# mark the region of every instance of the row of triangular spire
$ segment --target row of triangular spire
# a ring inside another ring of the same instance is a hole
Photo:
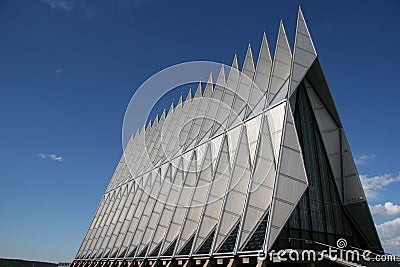
[[[142,129],[138,129],[135,135],[136,136],[156,123],[158,123],[162,117],[165,117],[172,112],[177,106],[182,105],[189,100],[205,95],[208,90],[213,90],[215,85],[213,81],[213,77],[211,72],[204,90],[201,82],[199,82],[196,90],[193,96],[191,86],[186,97],[184,100],[182,92],[176,105],[175,106],[173,100],[168,110],[164,108],[160,116],[157,112],[155,119],[150,119],[147,123],[145,123]],[[281,63],[288,62],[288,58],[292,59],[292,50],[289,44],[282,18],[280,22],[276,45],[274,53],[274,61]],[[301,8],[299,5],[298,12],[296,35],[296,40],[298,39],[298,35],[301,35],[311,40],[308,43],[313,47],[307,47],[308,50],[316,56],[316,52],[308,30],[302,12]],[[271,64],[272,60],[267,37],[264,31],[262,38],[261,46],[258,59],[257,60],[257,67],[261,64]],[[253,58],[252,48],[250,42],[249,42],[243,66],[241,72],[245,74],[250,78],[256,70]],[[226,83],[224,67],[222,67],[218,76],[217,84]],[[239,70],[239,66],[237,54],[235,54],[230,69]],[[253,81],[257,84],[263,84],[259,81]],[[295,41],[294,47],[296,47],[296,43]],[[276,94],[278,92],[271,92]]]
[[[301,9],[299,7],[298,14],[293,57],[282,20],[280,23],[276,45],[273,59],[271,55],[266,35],[263,35],[257,63],[254,64],[251,46],[249,44],[243,66],[240,71],[236,54],[234,57],[229,73],[226,79],[224,64],[221,68],[215,83],[211,72],[203,92],[203,85],[199,83],[193,96],[191,89],[184,100],[183,94],[176,105],[172,102],[168,112],[165,108],[161,114],[157,114],[155,118],[146,124],[132,136],[126,148],[130,148],[130,143],[136,143],[137,137],[143,139],[143,133],[147,132],[151,133],[148,137],[146,142],[159,142],[154,131],[159,129],[158,125],[159,121],[165,121],[167,116],[174,113],[178,106],[184,106],[186,102],[202,97],[215,99],[230,107],[231,111],[218,107],[218,112],[214,111],[204,114],[224,124],[224,127],[211,125],[204,127],[204,121],[198,133],[189,133],[191,139],[201,140],[207,135],[210,139],[222,129],[235,125],[241,119],[248,119],[257,114],[269,106],[273,106],[291,95],[317,57],[317,55],[304,19]],[[127,179],[114,177],[109,185],[108,190]],[[240,97],[233,96],[227,88],[237,90],[232,93]],[[175,149],[168,144],[171,153],[176,153]],[[236,118],[234,112],[242,116]],[[260,90],[252,90],[255,86]],[[139,148],[145,144],[138,144]],[[241,79],[246,76],[250,79]],[[189,141],[185,141],[185,147]],[[138,170],[143,168],[137,166]],[[226,92],[228,97],[224,97]],[[156,158],[156,162],[161,159]],[[198,134],[198,137],[192,136]]]

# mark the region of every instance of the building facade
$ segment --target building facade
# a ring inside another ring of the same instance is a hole
[[[264,33],[258,58],[254,61],[250,44],[242,68],[238,64],[236,55],[228,73],[223,66],[215,82],[211,74],[207,84],[199,84],[196,90],[171,107],[131,137],[96,212],[72,265],[77,266],[164,265],[265,264],[256,257],[283,249],[321,249],[325,246],[338,247],[337,239],[344,239],[349,247],[381,253],[382,249],[344,130],[329,89],[301,9],[299,7],[293,52],[288,42],[284,27],[281,21],[273,57],[271,55],[267,39]]]

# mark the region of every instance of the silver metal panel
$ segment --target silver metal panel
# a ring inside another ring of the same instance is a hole
[[[184,184],[181,188],[179,193],[179,197],[174,209],[172,216],[169,220],[168,224],[168,228],[163,236],[159,236],[155,236],[155,240],[151,241],[155,244],[158,244],[163,238],[163,247],[168,248],[175,239],[177,238],[188,211],[188,207],[190,207],[193,193],[195,187],[197,183],[197,160],[196,153],[193,153],[193,156],[190,162],[190,166],[186,172],[186,176]],[[156,239],[158,237],[161,239]]]
[[[298,85],[317,57],[317,54],[315,49],[309,32],[305,21],[300,7],[299,6],[296,31],[294,51],[292,70],[291,82],[290,89],[290,95],[294,92]]]
[[[341,200],[343,201],[343,187],[342,182],[343,178],[342,171],[342,159],[341,130],[327,110],[324,105],[307,80],[304,80],[308,96],[315,116],[328,157],[329,161],[335,181],[336,186]]]
[[[137,247],[136,255],[141,248],[140,240],[142,240],[146,229],[153,211],[154,207],[158,202],[155,200],[155,196],[158,196],[161,190],[163,182],[160,183],[160,177],[154,173],[152,175],[152,179],[154,179],[153,186],[150,192],[146,192],[151,197],[145,196],[147,202],[143,205],[142,212],[139,220],[137,220],[136,228],[134,232],[133,238],[130,245],[130,249],[128,251],[128,255]]]
[[[250,44],[249,43],[248,47],[243,67],[242,71],[240,75],[240,80],[235,92],[234,99],[232,106],[232,108],[227,125],[230,126],[235,121],[238,116],[246,107],[249,100],[250,93],[253,82],[255,71],[255,69],[253,57]],[[240,121],[242,120],[237,120]]]
[[[252,85],[248,102],[248,108],[245,115],[245,118],[251,117],[259,114],[265,105],[267,96],[266,93],[268,89],[268,85],[270,78],[272,66],[272,61],[268,43],[265,32],[263,36],[256,67],[254,78],[254,82]]]
[[[99,249],[100,253],[102,253],[103,257],[110,252],[109,248],[107,251],[107,247],[109,242],[111,238],[123,208],[127,199],[128,194],[129,194],[127,185],[124,185],[122,190],[121,197],[120,201],[112,217],[111,216],[111,221],[106,231],[104,239]]]
[[[220,128],[222,123],[226,123],[227,120],[230,114],[232,109],[236,91],[239,83],[240,77],[241,72],[240,72],[238,67],[237,56],[235,55],[229,74],[226,85],[223,89],[223,94],[220,104],[219,102],[218,110],[216,115],[216,119],[213,124],[212,132],[210,137],[216,134]]]
[[[213,121],[216,117],[218,110],[219,105],[223,95],[224,86],[226,85],[225,74],[224,66],[222,66],[219,74],[217,80],[217,82],[213,91],[208,90],[212,88],[211,82],[213,81],[209,79],[209,81],[207,85],[209,89],[206,88],[205,96],[210,97],[207,109],[206,115],[202,120],[200,130],[197,139],[196,143],[200,143],[206,136],[207,138],[209,133],[212,128],[214,122]]]
[[[196,181],[196,185],[190,198],[191,200],[191,204],[187,209],[184,221],[182,225],[176,246],[176,250],[175,253],[179,253],[188,240],[189,240],[194,233],[197,227],[201,215],[202,209],[205,204],[208,192],[211,185],[212,178],[213,176],[212,165],[211,146],[207,144],[203,144],[201,149],[204,153],[204,157],[199,167],[198,178]],[[169,247],[164,244],[164,249],[163,252]],[[200,149],[196,150],[199,151]]]
[[[256,150],[260,132],[262,114],[261,114],[246,122],[245,125],[246,127],[249,147],[250,157],[252,165],[254,165]]]
[[[221,214],[218,221],[217,234],[213,247],[214,251],[217,251],[232,229],[241,217],[245,202],[247,187],[249,182],[251,171],[251,164],[249,154],[249,147],[247,133],[246,129],[243,129],[240,139],[239,145],[235,154],[235,163],[232,168],[232,173],[228,187],[226,192]]]
[[[115,194],[115,198],[113,200],[113,204],[109,210],[104,218],[103,222],[104,222],[98,232],[94,238],[94,239],[91,246],[91,253],[97,257],[101,255],[101,252],[99,252],[100,247],[104,239],[107,229],[108,229],[116,209],[116,208],[119,204],[121,200],[121,189],[119,188]]]
[[[287,39],[286,34],[283,23],[281,20],[280,24],[276,46],[275,51],[273,62],[271,78],[269,85],[267,101],[271,102],[272,100],[289,76],[290,75],[292,56],[291,50]]]
[[[344,203],[346,204],[350,203],[366,201],[366,198],[362,186],[354,161],[345,133],[342,130],[343,150],[343,158],[344,180]]]
[[[128,256],[134,248],[129,249],[131,242],[134,237],[137,228],[144,210],[146,206],[148,198],[149,198],[149,194],[154,186],[159,187],[159,180],[153,178],[157,176],[154,172],[150,172],[144,175],[144,185],[145,185],[138,195],[138,201],[134,203],[138,203],[131,221],[121,247],[120,248],[119,254],[125,251]],[[170,172],[170,168],[163,168],[167,170],[165,171],[161,170],[162,173]],[[159,172],[156,169],[155,172]]]
[[[286,104],[286,114],[284,132],[283,138],[281,146],[280,155],[278,166],[278,173],[279,173],[275,182],[274,193],[268,228],[267,239],[265,250],[266,251],[271,247],[277,237],[275,233],[279,233],[282,228],[306,189],[308,185],[307,177],[302,156],[301,149],[297,136],[296,130],[293,124],[294,121],[290,105]],[[278,229],[278,231],[271,232],[271,229]]]
[[[192,252],[194,253],[198,250],[214,227],[215,227],[218,221],[219,214],[222,206],[222,197],[225,192],[229,179],[231,171],[230,170],[230,162],[229,149],[227,137],[226,136],[222,142],[221,150],[218,161],[207,199],[207,203],[203,210],[200,223],[197,230],[196,237],[194,241],[194,245],[192,248]]]
[[[238,126],[234,128],[229,130],[227,133],[228,144],[229,150],[230,165],[234,167],[234,163],[235,155],[236,154],[239,142],[239,139],[242,131],[242,127],[240,126]]]
[[[281,141],[282,135],[282,131],[284,119],[285,112],[286,102],[283,103],[267,111],[266,116],[267,114],[267,120],[269,128],[269,131],[271,135],[272,144],[272,148],[276,162],[278,162],[278,159]]]
[[[134,208],[136,206],[134,202],[133,204],[134,197],[139,187],[137,186],[133,186],[134,182],[131,182],[132,186],[131,187],[128,183],[128,188],[130,188],[127,198],[127,199],[122,209],[115,228],[111,238],[107,247],[107,248],[110,252],[110,256],[115,254],[118,251],[114,248],[118,248],[121,245],[123,236],[121,236],[121,233],[125,234],[128,226],[127,224],[130,220],[131,216],[133,215],[131,211],[130,213],[130,207]],[[119,246],[115,245],[119,244]]]
[[[170,191],[167,198],[165,204],[158,210],[153,211],[159,213],[158,220],[152,225],[147,227],[151,229],[155,229],[154,234],[149,241],[150,241],[149,252],[151,252],[165,237],[166,233],[168,229],[171,225],[171,221],[179,198],[182,192],[182,187],[185,183],[185,178],[187,178],[189,174],[187,173],[190,171],[188,166],[185,166],[185,158],[192,159],[192,160],[188,162],[191,165],[196,164],[193,161],[193,157],[192,158],[193,151],[189,151],[188,155],[183,155],[181,164],[178,168],[176,174],[172,183],[170,187]],[[143,244],[147,244],[149,240],[144,240],[146,241],[142,241]],[[174,214],[178,217],[180,214]],[[145,231],[149,233],[149,230]]]
[[[197,138],[202,125],[203,120],[207,113],[208,107],[210,100],[210,96],[204,97],[201,96],[201,85],[199,82],[199,86],[196,93],[194,104],[197,105],[196,112],[196,113],[191,119],[193,120],[188,124],[190,124],[190,128],[187,139],[184,144],[186,148],[187,147],[193,143],[194,145],[194,140],[198,139]],[[211,72],[205,90],[205,94],[210,94],[211,96],[212,90],[212,74]],[[206,92],[209,91],[211,92]]]
[[[255,83],[260,91],[264,93],[264,95],[267,91],[268,84],[271,72],[272,66],[272,60],[269,47],[267,38],[265,33],[264,32],[263,36],[260,50],[257,63],[255,79]],[[258,101],[258,97],[252,96],[250,99],[250,103],[251,107],[254,107]],[[252,99],[255,97],[257,99]]]
[[[213,168],[215,169],[218,162],[218,156],[220,152],[220,148],[225,136],[223,134],[212,139],[210,143],[211,145],[212,158]]]
[[[106,198],[104,195],[101,200],[98,208],[90,225],[88,230],[80,247],[76,256],[76,258],[83,258],[84,256],[85,249],[90,237],[92,232],[95,227],[97,221],[99,217],[102,213],[106,203]]]

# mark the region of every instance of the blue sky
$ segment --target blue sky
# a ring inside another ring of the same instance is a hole
[[[0,4],[0,145],[0,257],[34,259],[50,261],[71,261],[77,251],[97,206],[122,152],[121,143],[121,131],[124,112],[134,91],[142,82],[161,69],[182,62],[196,60],[210,60],[229,64],[236,52],[242,64],[248,41],[252,43],[254,54],[258,53],[263,31],[267,33],[271,47],[274,47],[280,17],[284,20],[290,43],[293,43],[298,1],[186,1],[130,0],[97,1],[91,0],[39,0],[35,1],[3,0]],[[362,176],[374,217],[383,242],[388,251],[399,254],[400,238],[400,174],[398,106],[400,95],[398,80],[400,53],[398,46],[400,39],[400,1],[335,1],[328,4],[324,1],[300,1],[349,140],[359,171]]]

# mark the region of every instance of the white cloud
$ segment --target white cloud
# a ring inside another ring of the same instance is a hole
[[[70,11],[72,8],[72,3],[70,1],[64,0],[43,0],[43,3],[47,4],[53,9],[61,9],[66,11]]]
[[[397,218],[391,221],[388,221],[376,226],[378,232],[385,252],[397,255],[400,255],[400,218]]]
[[[63,160],[62,156],[58,156],[54,154],[46,154],[41,153],[37,154],[40,158],[45,159],[47,158],[48,159],[61,162],[62,160],[63,162]]]
[[[56,74],[59,74],[63,72],[63,68],[57,68],[56,70]]]
[[[384,188],[391,184],[398,182],[400,182],[400,173],[397,177],[392,177],[392,175],[388,174],[382,174],[384,175],[372,176],[374,177],[369,177],[365,175],[360,175],[360,178],[366,195],[368,199],[376,199],[380,198],[380,191],[384,190]]]
[[[370,206],[370,209],[373,216],[379,218],[386,218],[398,216],[400,215],[400,206],[398,205],[396,205],[391,202],[387,202],[383,205],[381,204],[373,205],[375,206]]]
[[[370,154],[372,155],[362,155],[358,157],[356,157],[354,158],[356,166],[357,165],[362,165],[367,163],[372,160],[376,158],[376,155],[374,154]]]

